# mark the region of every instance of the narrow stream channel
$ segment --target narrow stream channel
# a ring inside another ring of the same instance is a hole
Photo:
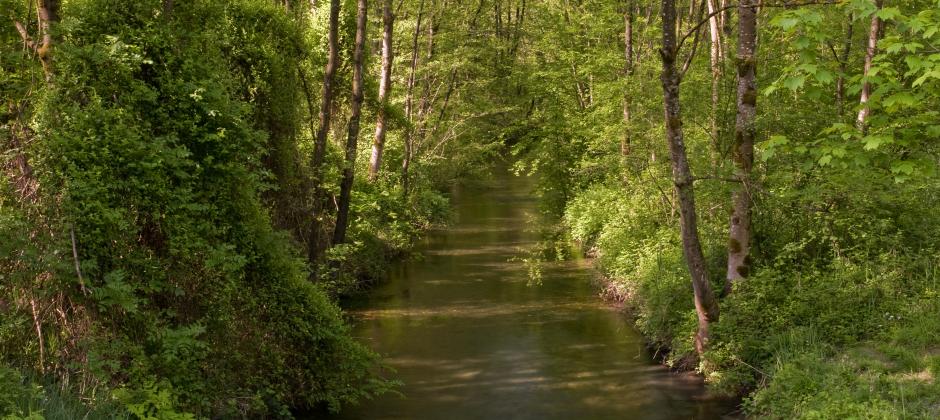
[[[352,305],[356,335],[385,357],[403,383],[402,396],[389,395],[345,409],[337,418],[360,419],[716,419],[734,409],[729,403],[710,399],[701,381],[689,375],[675,374],[653,362],[628,318],[599,298],[590,280],[595,274],[584,260],[545,267],[541,286],[529,286],[526,265],[513,259],[538,240],[532,225],[536,211],[531,180],[500,172],[482,187],[456,188],[452,197],[457,218],[450,227],[430,232],[416,250],[424,257],[400,263],[387,282],[379,286],[365,299]]]

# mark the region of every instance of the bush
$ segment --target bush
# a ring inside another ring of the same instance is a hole
[[[42,193],[34,203],[18,203],[4,190],[0,214],[0,266],[5,277],[0,285],[0,359],[26,371],[46,371],[81,386],[92,405],[114,399],[137,417],[244,416],[285,415],[287,408],[324,405],[332,409],[382,392],[390,386],[380,375],[377,356],[353,339],[338,307],[308,277],[309,271],[287,234],[280,232],[265,205],[271,189],[292,193],[272,183],[270,160],[287,165],[297,156],[282,148],[286,128],[275,121],[258,122],[256,118],[274,109],[296,112],[302,104],[300,96],[259,99],[248,94],[271,92],[267,82],[299,72],[288,59],[310,35],[275,3],[245,0],[232,2],[201,1],[177,3],[167,17],[160,1],[83,0],[64,3],[61,42],[57,46],[55,84],[35,94],[33,128],[37,138],[27,148]],[[237,47],[242,37],[266,39],[268,44]],[[283,172],[276,181],[303,182],[303,174]]]

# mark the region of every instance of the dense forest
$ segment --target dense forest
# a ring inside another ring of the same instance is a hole
[[[777,418],[937,418],[940,414],[940,178],[940,5],[937,1],[571,0],[322,0],[0,0],[0,416],[7,418],[255,418],[331,412],[391,392],[401,384],[379,355],[353,336],[342,302],[382,281],[391,263],[405,255],[425,231],[450,221],[449,190],[454,183],[486,177],[495,161],[508,160],[517,175],[536,178],[542,241],[520,263],[536,266],[573,257],[569,244],[576,242],[606,278],[605,294],[626,303],[631,319],[663,364],[699,373],[715,392],[743,397],[740,410],[747,416]]]

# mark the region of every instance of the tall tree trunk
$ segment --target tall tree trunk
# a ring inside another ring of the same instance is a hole
[[[383,29],[382,52],[382,65],[378,97],[379,108],[377,116],[375,136],[372,149],[369,171],[369,180],[374,182],[380,169],[385,144],[388,97],[391,90],[391,75],[393,60],[392,42],[394,17],[391,10],[391,0],[383,0]]]
[[[695,348],[700,356],[708,345],[710,322],[718,320],[719,312],[718,305],[710,286],[705,260],[699,239],[692,176],[684,144],[680,105],[680,76],[676,68],[677,50],[676,23],[676,7],[675,0],[663,0],[661,13],[663,29],[661,56],[662,60],[662,71],[661,78],[664,95],[664,102],[666,138],[670,151],[674,186],[680,209],[680,231],[685,259],[690,273],[698,322],[698,329],[695,339]]]
[[[338,53],[338,23],[340,8],[340,0],[330,0],[330,10],[328,36],[328,60],[325,69],[319,116],[319,129],[316,135],[313,166],[315,171],[320,172],[324,160],[330,127],[333,96],[333,86],[339,62]]]
[[[845,91],[845,75],[852,44],[853,32],[853,18],[849,17],[843,47],[842,54],[835,56],[839,63],[839,70],[840,72],[836,82],[836,94],[837,110],[839,119],[844,118]]]
[[[44,72],[47,81],[51,81],[53,73],[53,47],[54,41],[53,32],[53,28],[59,21],[60,0],[40,0],[38,4],[38,13],[40,22],[41,42],[37,50]]]
[[[753,164],[757,89],[756,91],[756,71],[755,54],[757,39],[757,17],[755,0],[741,0],[738,7],[739,27],[737,56],[737,110],[733,156],[735,167],[735,175],[740,184],[731,196],[733,205],[729,229],[727,271],[724,293],[730,293],[734,283],[748,277],[750,268],[751,206],[751,172]]]
[[[731,17],[731,7],[728,7],[728,0],[720,0],[719,6],[722,11],[720,14],[721,18],[721,26],[725,34],[729,36],[732,34]]]
[[[424,79],[424,84],[416,113],[415,122],[415,130],[412,139],[410,160],[410,164],[414,164],[421,154],[421,149],[424,142],[428,136],[429,127],[433,104],[440,90],[432,88],[437,79],[436,74],[432,77],[429,73]],[[439,13],[443,14],[443,10],[437,8],[437,2],[432,0],[431,5],[432,10],[427,19],[427,41],[425,57],[427,63],[431,63],[435,52],[435,36],[439,27],[440,23],[437,19]],[[444,6],[446,9],[446,1]]]
[[[24,111],[25,104],[10,101],[8,105],[10,113],[14,120],[11,125],[9,147],[14,152],[12,163],[18,174],[13,181],[13,185],[21,200],[26,201],[35,200],[39,185],[28,157],[22,147],[29,137],[31,132],[25,123]],[[46,84],[51,86],[53,79],[53,51],[55,40],[53,33],[53,27],[59,22],[59,12],[60,4],[59,0],[40,0],[37,6],[40,28],[40,39],[38,43],[33,40],[24,24],[17,21],[12,22],[22,38],[24,46],[36,52],[43,69]]]
[[[358,138],[360,127],[361,108],[363,101],[363,52],[366,34],[367,14],[367,0],[357,0],[358,7],[356,25],[356,32],[352,62],[353,70],[351,104],[351,112],[348,125],[348,133],[345,148],[345,161],[341,186],[336,224],[333,239],[333,244],[339,244],[344,243],[348,226],[348,220],[351,194],[354,178]]]
[[[624,25],[625,29],[624,38],[625,70],[626,77],[630,80],[633,74],[634,66],[633,24],[634,20],[634,0],[628,0],[626,10],[624,14]],[[631,118],[630,97],[629,93],[625,92],[623,102],[623,118],[625,127],[621,144],[621,156],[625,158],[630,155],[631,151]]]
[[[516,21],[514,30],[513,39],[512,45],[509,52],[509,57],[515,57],[521,38],[521,33],[522,27],[524,23],[526,11],[526,0],[521,0],[521,6],[516,8]]]
[[[409,127],[406,132],[402,165],[402,193],[403,197],[407,197],[410,188],[409,181],[409,173],[412,155],[413,155],[413,145],[415,133],[415,124],[413,104],[414,97],[413,93],[416,82],[416,74],[419,56],[419,37],[420,33],[425,1],[421,0],[419,4],[419,8],[412,40],[412,52],[410,70],[407,85],[405,108],[406,116],[409,122]]]
[[[711,92],[711,101],[710,134],[712,145],[712,162],[713,170],[717,171],[720,154],[720,133],[718,119],[720,100],[720,83],[722,75],[722,65],[723,55],[721,39],[721,34],[719,14],[716,7],[715,0],[706,0],[709,17],[710,45],[710,62],[712,75]]]
[[[866,131],[866,119],[870,113],[869,101],[871,93],[871,83],[867,80],[877,48],[880,30],[880,20],[877,15],[877,11],[881,9],[882,5],[882,0],[874,0],[876,8],[876,13],[872,14],[869,34],[866,49],[863,72],[863,77],[866,78],[863,84],[860,96],[860,103],[861,107],[857,117],[857,125],[861,131]]]
[[[328,39],[328,60],[324,72],[324,76],[319,114],[319,128],[316,134],[312,167],[314,175],[314,210],[313,219],[308,237],[308,256],[311,261],[317,260],[320,253],[320,230],[322,225],[323,199],[321,191],[323,168],[332,114],[333,91],[335,76],[338,65],[338,30],[340,6],[340,0],[330,0]]]

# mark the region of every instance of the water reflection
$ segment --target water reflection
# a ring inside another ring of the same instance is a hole
[[[674,374],[653,363],[627,319],[598,299],[591,283],[592,271],[582,262],[546,265],[541,286],[529,288],[526,267],[513,259],[539,239],[529,228],[536,207],[530,193],[531,180],[502,174],[484,188],[454,190],[457,221],[453,227],[431,232],[420,248],[423,258],[399,264],[388,282],[376,289],[366,300],[353,304],[357,335],[384,356],[403,382],[403,397],[390,395],[345,410],[337,418],[388,419],[490,419],[517,418],[662,419],[717,418],[733,409],[729,404],[710,399],[699,381],[687,375]]]

